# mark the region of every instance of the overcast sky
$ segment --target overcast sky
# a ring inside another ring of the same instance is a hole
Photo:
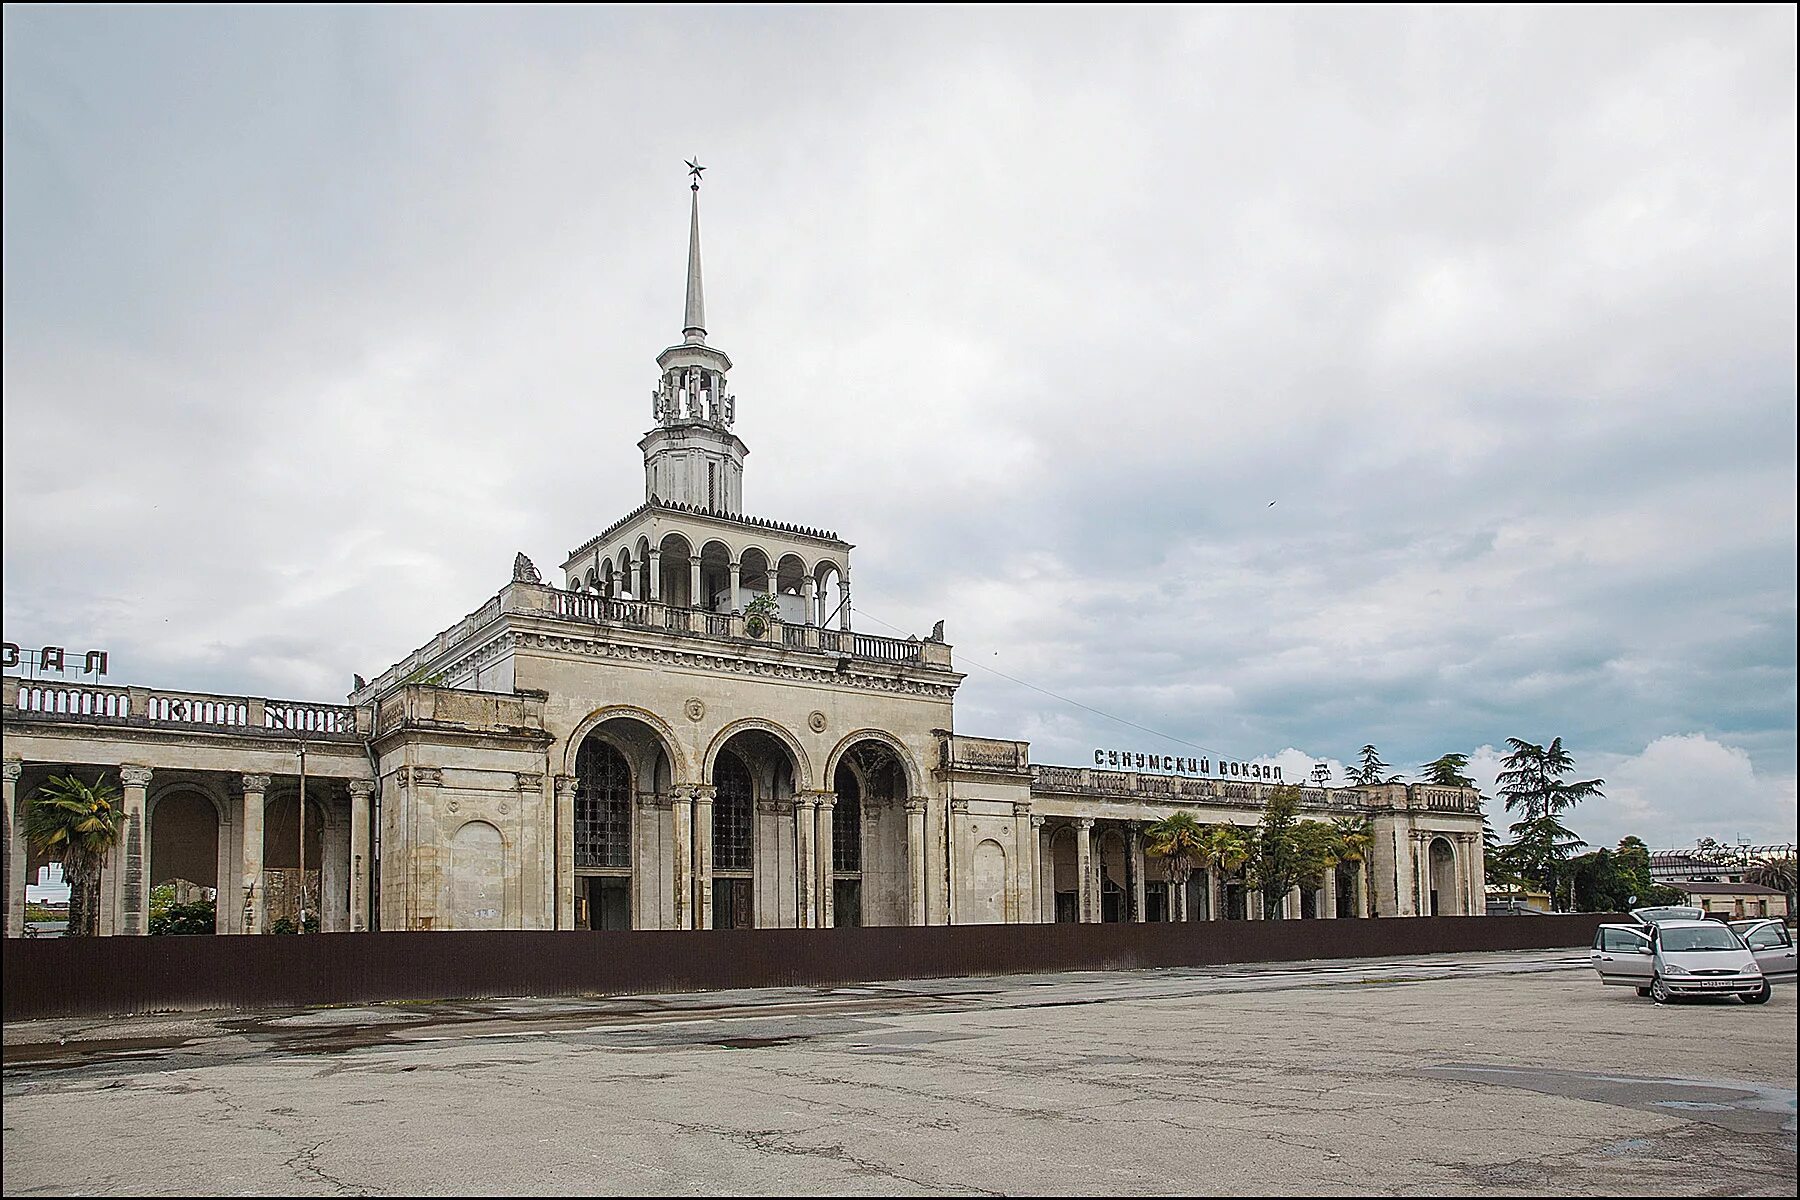
[[[1795,9],[1357,10],[106,9],[5,9],[4,622],[9,641],[109,649],[114,681],[335,700],[494,594],[522,549],[545,570],[639,502],[655,353],[679,339],[688,196],[681,159],[700,155],[710,341],[733,355],[749,513],[833,528],[853,543],[859,627],[923,632],[943,617],[963,670],[958,731],[1031,740],[1035,762],[1088,762],[1093,746],[1342,763],[1371,740],[1398,770],[1461,749],[1489,780],[1506,737],[1561,738],[1607,788],[1572,820],[1589,841],[1794,840],[1796,759]],[[1126,727],[990,673],[995,670],[1166,735]]]

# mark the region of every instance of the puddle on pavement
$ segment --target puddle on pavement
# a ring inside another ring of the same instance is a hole
[[[1667,1115],[1677,1115],[1744,1134],[1796,1134],[1796,1090],[1743,1081],[1634,1076],[1557,1070],[1545,1068],[1448,1064],[1419,1069],[1417,1075],[1510,1087]]]
[[[9,1045],[4,1048],[3,1061],[6,1069],[63,1066],[73,1059],[83,1064],[121,1061],[142,1057],[149,1057],[186,1046],[195,1039],[144,1037],[140,1038],[78,1039],[55,1042]]]

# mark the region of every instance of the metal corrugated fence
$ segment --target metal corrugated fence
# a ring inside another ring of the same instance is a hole
[[[250,1009],[389,1001],[678,992],[790,985],[839,985],[878,980],[1080,970],[1108,970],[1457,952],[1586,947],[1596,926],[1617,916],[1584,914],[1534,917],[1410,918],[1151,924],[988,925],[807,930],[391,932],[302,936],[7,939],[4,951],[4,1020],[206,1009]]]

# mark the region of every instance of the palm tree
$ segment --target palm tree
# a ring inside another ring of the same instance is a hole
[[[1200,865],[1229,876],[1243,867],[1251,855],[1250,841],[1237,826],[1230,824],[1206,825],[1198,856]]]
[[[1186,883],[1195,865],[1201,861],[1205,845],[1205,829],[1189,812],[1176,812],[1145,828],[1145,854],[1165,860],[1166,877],[1173,886],[1176,902],[1183,905],[1180,913],[1185,914]],[[1175,914],[1171,914],[1171,919],[1181,919]]]
[[[1367,863],[1374,846],[1374,837],[1371,824],[1367,816],[1346,816],[1333,819],[1332,823],[1336,837],[1336,856],[1338,863],[1355,863],[1358,876],[1365,875]],[[1368,880],[1363,877],[1363,888],[1368,889]]]
[[[1778,854],[1757,859],[1745,876],[1746,881],[1783,892],[1787,898],[1787,912],[1792,915],[1795,911],[1796,879],[1796,857],[1790,852],[1784,855]]]
[[[62,778],[51,777],[29,801],[25,815],[25,837],[36,852],[60,859],[70,890],[68,936],[94,936],[98,929],[100,885],[106,859],[121,837],[125,816],[118,791],[110,781],[98,776],[91,786],[72,774]]]

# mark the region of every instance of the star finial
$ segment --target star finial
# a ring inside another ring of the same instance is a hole
[[[692,179],[692,189],[698,191],[701,181],[701,174],[706,168],[698,163],[697,156],[693,159],[685,160],[686,164],[689,169],[688,173]]]

